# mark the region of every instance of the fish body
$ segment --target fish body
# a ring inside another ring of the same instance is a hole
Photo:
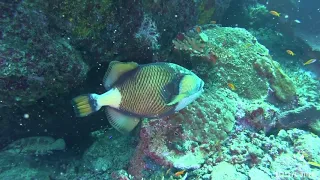
[[[233,83],[229,83],[227,84],[230,89],[234,91],[235,89],[236,91],[236,88],[234,84]]]
[[[113,60],[110,64],[103,81],[104,86],[108,92],[100,95],[96,94],[81,95],[72,100],[73,105],[77,116],[81,117],[86,116],[98,110],[102,107],[106,107],[106,112],[109,122],[114,128],[123,133],[128,133],[137,125],[141,118],[160,118],[174,113],[182,109],[195,100],[203,91],[204,82],[192,72],[178,65],[171,63],[154,63],[142,65],[132,62],[124,63]]]
[[[270,14],[274,15],[272,16],[280,17],[280,13],[279,13],[276,11],[270,11]]]
[[[195,30],[196,30],[197,33],[201,33],[201,27],[200,26],[196,26]]]
[[[295,54],[292,50],[286,50],[287,54],[291,55],[292,56],[296,55]]]
[[[307,61],[302,65],[308,65],[313,63],[317,61],[317,59],[311,59]]]
[[[185,172],[185,170],[181,170],[183,171],[179,171],[174,174],[175,176],[179,176],[184,174]]]
[[[15,154],[20,154],[41,155],[50,154],[53,152],[51,151],[60,150],[64,150],[66,145],[64,140],[62,139],[58,139],[56,140],[51,137],[43,136],[38,136],[34,137],[29,137],[20,139],[16,141],[15,141],[4,148],[4,151]]]
[[[297,19],[293,21],[296,23],[299,24],[301,23],[301,21]]]

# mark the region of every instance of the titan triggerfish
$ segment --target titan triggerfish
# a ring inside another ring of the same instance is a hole
[[[113,127],[122,133],[128,133],[134,129],[139,122],[141,118],[161,118],[179,111],[195,100],[203,91],[204,82],[199,77],[189,70],[176,64],[170,63],[154,63],[139,65],[134,62],[127,62],[111,61],[103,80],[103,84],[107,91],[102,94],[86,94],[75,97],[72,101],[76,116],[83,117],[97,111],[102,107],[105,107],[107,116],[110,123]]]

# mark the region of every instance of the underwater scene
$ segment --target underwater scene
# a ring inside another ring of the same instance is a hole
[[[0,180],[320,180],[320,0],[51,0],[0,0]]]

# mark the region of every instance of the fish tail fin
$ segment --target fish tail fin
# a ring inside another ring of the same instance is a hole
[[[71,103],[72,103],[75,113],[77,117],[84,117],[89,115],[94,112],[98,111],[98,110],[102,107],[98,105],[97,100],[97,94],[84,94],[86,95],[81,95],[74,98],[73,98]]]

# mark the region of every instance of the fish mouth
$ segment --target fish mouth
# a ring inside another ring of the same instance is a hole
[[[200,81],[198,91],[203,91],[204,83],[204,81],[200,79]]]

